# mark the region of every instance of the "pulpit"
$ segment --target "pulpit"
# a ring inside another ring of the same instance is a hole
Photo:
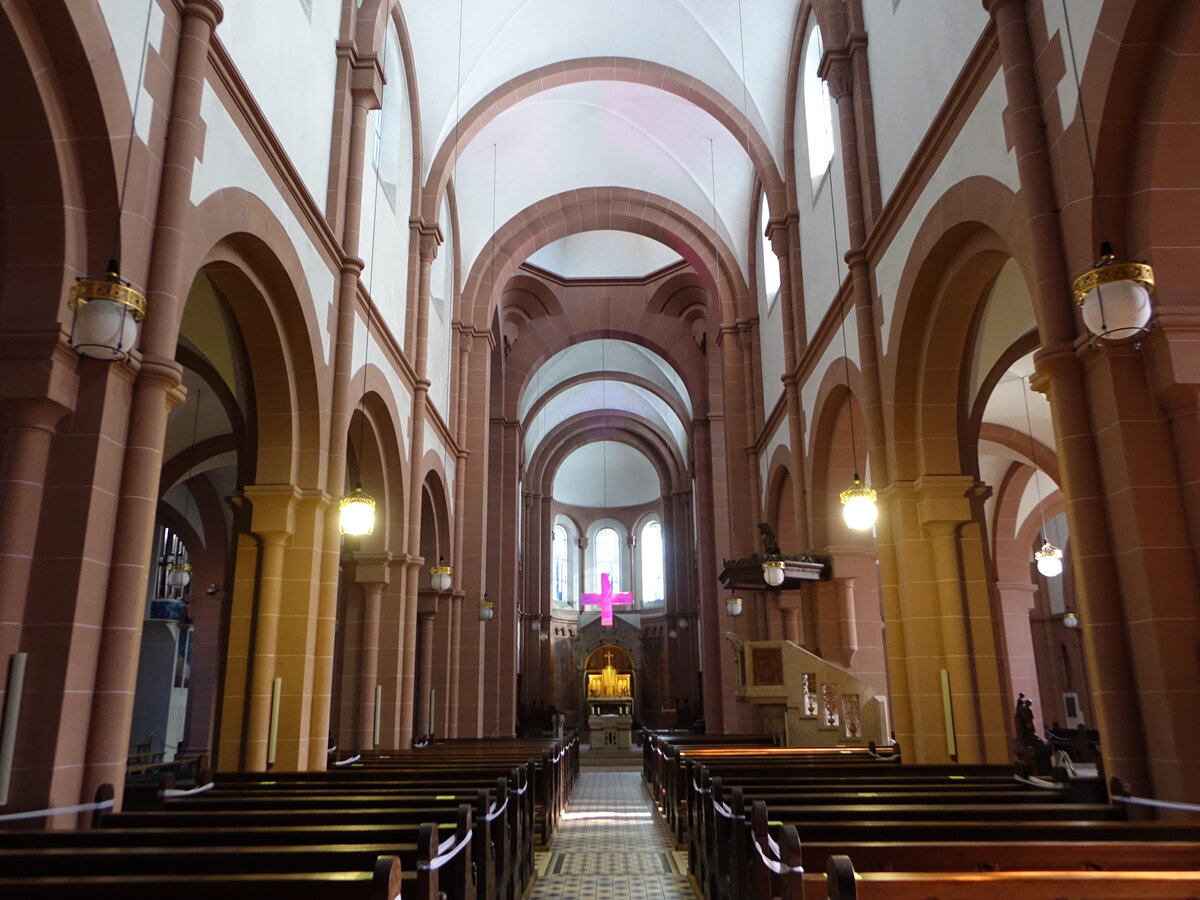
[[[631,737],[633,702],[631,682],[632,673],[619,673],[612,664],[612,651],[606,654],[606,664],[600,672],[587,674],[587,695],[586,699],[591,747],[601,749],[630,749]]]

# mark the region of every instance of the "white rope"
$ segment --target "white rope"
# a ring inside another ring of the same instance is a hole
[[[1113,797],[1113,801],[1136,805],[1140,805],[1161,808],[1196,812],[1200,811],[1200,805],[1187,803],[1168,801],[1163,801],[1146,798],[1118,795]]]
[[[332,764],[339,767],[348,765],[358,761],[361,759],[361,753],[342,761],[336,761]]]
[[[111,809],[114,805],[114,800],[109,799],[98,803],[82,804],[73,806],[45,809],[0,815],[0,822],[14,821],[46,817],[56,815]]]
[[[510,793],[514,794],[517,796],[521,796],[525,794],[529,785],[527,784],[518,789],[514,788],[510,789]]]
[[[1064,786],[1057,784],[1052,784],[1041,781],[1030,779],[1020,775],[1014,774],[1014,779],[1022,783],[1040,788],[1058,791],[1065,790]]]
[[[765,866],[776,875],[795,874],[803,875],[805,870],[802,866],[791,866],[783,863],[777,859],[773,859],[766,854],[758,841],[753,841],[754,846],[760,858]],[[778,845],[771,839],[772,848],[772,852],[778,853]]]
[[[213,789],[215,785],[214,781],[191,789],[163,789],[158,792],[158,796],[166,798],[186,797],[199,794]]]
[[[492,804],[489,813],[485,816],[484,821],[491,822],[498,818],[506,811],[509,801],[507,795],[504,802],[504,803],[498,810],[494,801]]]
[[[729,819],[733,819],[733,812],[729,806],[722,802],[714,799],[713,806],[715,812],[725,818]]]
[[[435,871],[441,868],[461,851],[472,839],[473,833],[468,831],[462,840],[455,845],[456,837],[452,837],[441,843],[438,848],[439,855],[427,862],[418,862],[418,869],[429,871]]]

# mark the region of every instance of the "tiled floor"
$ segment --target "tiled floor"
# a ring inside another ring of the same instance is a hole
[[[537,859],[538,878],[528,900],[558,900],[564,898],[583,900],[696,900],[694,892],[665,829],[644,788],[639,771],[592,771],[584,770],[548,852]]]

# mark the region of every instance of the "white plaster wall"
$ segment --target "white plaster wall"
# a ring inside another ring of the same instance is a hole
[[[129,99],[130,109],[137,103],[136,135],[144,142],[148,142],[153,108],[153,99],[143,86],[136,84],[145,54],[144,39],[156,53],[161,53],[165,17],[158,4],[133,3],[128,0],[99,0],[100,11],[105,21]],[[140,89],[140,101],[135,96],[135,90]]]
[[[1074,71],[1068,54],[1067,21],[1064,17],[1061,0],[1054,2],[1045,2],[1041,4],[1045,19],[1046,33],[1051,41],[1058,31],[1065,61],[1064,72],[1056,87],[1061,118],[1060,127],[1065,127],[1077,114],[1077,90]],[[1075,64],[1081,74],[1084,70],[1087,54],[1091,46],[1103,4],[1094,0],[1067,0],[1066,4],[1075,56]]]
[[[632,233],[605,230],[573,234],[540,248],[528,258],[529,263],[568,278],[641,277],[681,261],[679,253],[661,243]]]
[[[835,154],[828,173],[820,183],[815,194],[810,191],[808,179],[801,179],[798,189],[799,228],[802,251],[802,269],[807,341],[812,339],[847,273],[843,257],[849,245],[843,172],[840,154]],[[834,240],[833,221],[836,215],[837,241]],[[833,211],[830,197],[831,187],[833,194]]]
[[[360,227],[360,253],[365,262],[362,278],[379,312],[398,342],[404,344],[407,307],[408,266],[411,234],[408,222],[411,210],[413,166],[412,150],[413,142],[410,105],[395,28],[391,26],[383,63],[386,80],[383,97],[383,109],[369,112],[367,124],[367,157],[364,169],[362,212]],[[377,133],[381,142],[377,154],[374,148]]]
[[[1015,260],[1009,259],[1002,267],[989,294],[973,353],[970,392],[970,403],[974,403],[984,379],[1003,354],[1022,336],[1037,326],[1030,296],[1020,269]]]
[[[915,236],[937,200],[953,186],[971,176],[989,176],[1015,192],[1019,186],[1015,154],[1008,149],[1002,117],[1007,101],[1002,72],[998,71],[984,92],[946,156],[931,177],[905,221],[897,230],[892,242],[880,257],[875,270],[875,284],[882,303],[881,351],[887,354],[900,280]]]
[[[844,356],[848,356],[852,365],[858,365],[859,357],[859,349],[857,329],[857,317],[851,308],[843,323],[846,350],[843,354],[842,334],[841,330],[827,345],[818,362],[812,369],[812,374],[801,386],[801,403],[806,422],[810,423],[806,437],[808,455],[817,452],[813,443],[816,430],[810,424],[815,422],[817,413],[817,398],[821,383],[830,367],[837,360]],[[839,376],[844,376],[844,370],[838,372]]]
[[[352,396],[358,397],[356,390],[361,390],[362,378],[362,367],[364,360],[371,362],[384,372],[394,398],[399,420],[396,424],[401,444],[402,456],[407,463],[410,445],[412,395],[397,369],[389,365],[383,365],[384,351],[379,341],[377,332],[372,327],[370,347],[365,353],[362,348],[366,347],[367,331],[365,319],[356,316],[354,339],[355,357],[351,366]]]
[[[897,4],[881,0],[868,0],[862,4],[868,40],[868,60],[877,136],[878,161],[882,199],[886,203],[989,20],[982,4],[968,0],[901,0]]]
[[[447,502],[452,508],[454,504],[454,486],[456,474],[456,459],[454,455],[441,440],[439,433],[430,422],[426,420],[424,438],[425,453],[434,452],[440,458],[446,477]]]
[[[789,419],[786,415],[781,418],[777,427],[767,442],[758,460],[759,468],[759,479],[763,495],[760,499],[760,508],[765,510],[768,506],[768,498],[769,484],[768,479],[770,462],[774,456],[777,449],[782,446],[787,446],[789,441]],[[797,477],[795,473],[791,473],[791,477]]]
[[[328,361],[332,336],[328,329],[330,319],[329,310],[336,291],[336,276],[275,185],[210,85],[206,81],[201,100],[201,117],[205,126],[205,145],[195,164],[190,197],[192,203],[197,206],[217,191],[231,187],[243,189],[259,198],[271,211],[281,224],[301,261],[304,271],[289,273],[297,285],[307,282],[315,307],[314,317],[322,331],[322,359]]]
[[[299,0],[223,0],[224,18],[215,33],[228,52],[312,196],[323,206],[327,186],[337,58],[335,51],[341,13],[339,0],[311,0],[311,20]]]

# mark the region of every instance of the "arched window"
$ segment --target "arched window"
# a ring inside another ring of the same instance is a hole
[[[652,520],[646,523],[641,530],[638,546],[640,555],[641,599],[643,605],[662,603],[664,596],[664,562],[662,528],[660,522]]]
[[[556,524],[553,529],[552,546],[553,584],[553,599],[556,604],[563,606],[574,606],[573,592],[568,593],[569,569],[568,535],[564,525]]]
[[[614,593],[622,590],[621,567],[621,539],[617,531],[611,527],[605,527],[597,531],[593,539],[593,591],[601,591],[601,574],[609,573],[611,586]]]
[[[769,209],[765,193],[760,193],[759,204],[760,209],[759,222],[759,256],[762,287],[767,308],[770,309],[778,295],[781,279],[779,261],[765,235],[770,216]]]
[[[810,175],[813,181],[814,188],[824,176],[834,156],[832,112],[828,90],[823,80],[817,73],[823,53],[823,44],[819,29],[814,25],[811,29],[803,62],[803,91],[805,110],[806,133]]]

